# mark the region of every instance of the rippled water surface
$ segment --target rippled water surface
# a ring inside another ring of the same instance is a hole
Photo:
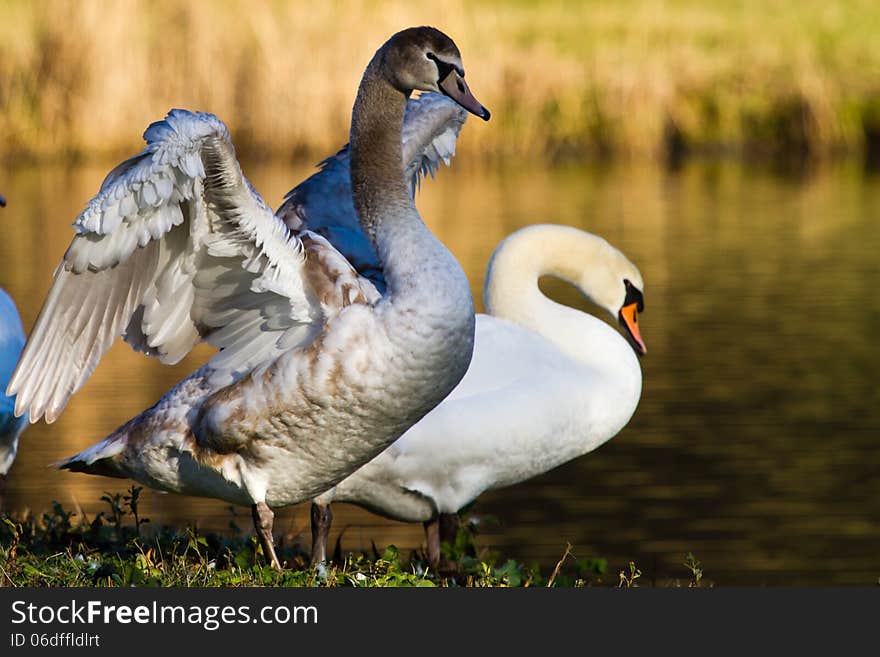
[[[599,450],[530,482],[483,496],[469,513],[498,519],[485,525],[480,545],[551,568],[570,542],[577,557],[603,556],[613,571],[633,558],[650,583],[688,576],[681,563],[689,550],[701,560],[707,577],[718,584],[875,584],[880,576],[880,352],[877,343],[880,320],[880,178],[853,164],[790,175],[733,164],[694,163],[676,171],[633,167],[488,170],[462,160],[424,187],[418,203],[426,222],[464,264],[479,308],[485,266],[496,243],[513,230],[537,222],[565,223],[603,235],[639,265],[646,282],[642,333],[648,345],[641,403],[628,427]],[[101,509],[100,494],[125,488],[124,481],[51,471],[46,465],[88,446],[146,407],[211,353],[202,347],[177,367],[164,367],[118,343],[54,425],[36,424],[25,433],[19,458],[10,475],[10,507],[42,512],[55,500],[91,515]],[[31,326],[72,233],[70,224],[110,167],[0,169],[0,189],[9,203],[0,213],[0,282],[18,302],[26,329]],[[417,548],[422,542],[422,527],[391,522],[346,505],[336,505],[332,542],[341,531],[343,549],[369,548],[371,542]],[[226,530],[232,516],[224,503],[148,492],[143,513],[155,523],[196,523],[200,528]],[[311,166],[245,166],[246,173],[273,206]],[[275,526],[288,540],[308,544],[308,507],[303,505],[279,511]],[[543,287],[557,298],[589,310],[565,285],[549,284]],[[238,524],[249,528],[249,512],[239,508]]]

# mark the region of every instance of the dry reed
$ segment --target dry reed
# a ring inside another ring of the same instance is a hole
[[[0,161],[117,157],[139,147],[140,131],[175,105],[215,112],[228,123],[243,154],[268,158],[324,155],[345,140],[354,92],[365,62],[389,33],[412,24],[432,23],[454,36],[463,53],[472,88],[496,117],[487,129],[469,131],[463,150],[468,154],[534,156],[609,153],[658,158],[681,150],[734,150],[808,153],[816,156],[880,145],[880,5],[874,1],[746,0],[706,3],[695,0],[622,0],[618,2],[464,2],[287,2],[268,0],[112,0],[0,0]]]

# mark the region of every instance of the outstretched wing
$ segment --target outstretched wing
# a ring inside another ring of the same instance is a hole
[[[145,132],[146,149],[114,169],[74,224],[76,234],[54,276],[54,281],[10,383],[7,394],[16,394],[16,415],[29,412],[31,423],[45,415],[47,423],[55,420],[69,399],[84,383],[119,334],[135,348],[170,364],[179,361],[203,338],[221,349],[210,362],[219,383],[232,380],[279,353],[308,340],[323,320],[323,311],[304,281],[305,252],[301,241],[275,216],[242,175],[226,126],[213,115],[173,109],[164,120],[152,124]]]
[[[285,201],[276,213],[293,231],[310,230],[328,239],[355,268],[358,272],[376,285],[380,292],[384,292],[385,285],[381,265],[366,234],[362,231],[352,201],[349,152],[347,144],[339,152],[320,163],[321,170],[302,182],[285,196]],[[419,97],[408,101],[402,130],[403,160],[406,164],[405,175],[411,182],[413,196],[419,187],[423,176],[433,175],[442,162],[448,165],[454,153],[458,134],[467,117],[467,111],[443,94],[425,93]]]

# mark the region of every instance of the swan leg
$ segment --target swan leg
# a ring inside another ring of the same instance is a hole
[[[445,513],[441,513],[438,518],[440,543],[447,542],[451,545],[454,545],[456,540],[460,523],[458,514]]]
[[[272,533],[274,517],[274,513],[268,505],[264,502],[260,502],[252,505],[252,513],[254,525],[258,538],[265,554],[269,559],[272,566],[278,570],[282,569],[275,552]]]
[[[440,513],[438,517],[438,522],[439,528],[438,533],[440,547],[445,542],[452,546],[455,545],[460,523],[458,514],[452,513]],[[457,570],[457,563],[442,556],[442,550],[438,566],[440,574],[454,574]]]
[[[0,512],[5,511],[5,505],[7,489],[7,476],[8,475],[4,474],[0,476]]]
[[[444,541],[454,546],[460,522],[457,514],[441,513],[429,521],[424,522],[427,545],[427,554],[429,563],[439,574],[454,574],[457,570],[457,564],[447,559],[442,555],[441,546]]]
[[[326,550],[327,542],[332,521],[332,514],[330,504],[321,504],[314,501],[311,506],[312,557],[311,564],[314,567],[327,561]]]
[[[429,565],[436,570],[439,566],[440,558],[440,542],[439,517],[435,517],[430,520],[423,523],[427,545],[427,554]]]

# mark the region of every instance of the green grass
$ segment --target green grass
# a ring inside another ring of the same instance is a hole
[[[0,585],[38,587],[203,587],[280,586],[303,587],[529,587],[640,586],[641,572],[633,561],[618,573],[610,572],[607,560],[600,558],[576,558],[567,545],[555,569],[543,574],[537,565],[528,565],[480,550],[474,524],[465,522],[453,545],[443,544],[444,555],[459,566],[456,576],[441,576],[431,570],[418,550],[405,557],[393,544],[368,554],[349,554],[317,569],[309,566],[308,556],[293,546],[277,546],[285,568],[281,573],[268,566],[254,537],[243,535],[232,518],[229,537],[215,533],[203,534],[194,529],[150,528],[150,522],[138,514],[139,487],[133,486],[125,493],[107,493],[102,499],[109,507],[91,519],[79,518],[56,502],[43,516],[22,518],[0,517]],[[668,582],[673,586],[706,586],[699,563],[689,554],[682,572],[690,572],[690,578]]]

